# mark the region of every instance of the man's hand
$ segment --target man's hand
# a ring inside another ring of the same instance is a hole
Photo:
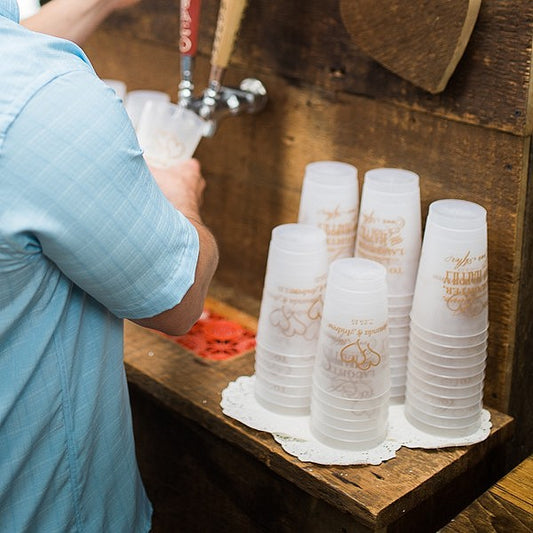
[[[200,207],[203,200],[203,194],[206,184],[202,175],[199,162],[195,159],[191,159],[168,168],[150,168],[155,179],[164,194],[173,205],[186,216],[198,220]]]

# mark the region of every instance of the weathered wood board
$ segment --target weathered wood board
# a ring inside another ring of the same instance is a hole
[[[500,480],[442,529],[442,533],[468,533],[481,530],[485,533],[499,533],[503,532],[526,533],[533,531],[533,456],[529,456],[512,471]]]
[[[235,86],[245,77],[256,76],[265,83],[270,97],[266,109],[257,115],[243,115],[222,121],[214,137],[202,140],[198,152],[208,184],[204,206],[205,221],[214,229],[221,251],[221,262],[215,279],[235,305],[260,300],[270,232],[275,225],[296,220],[301,184],[306,163],[320,159],[339,159],[358,166],[361,183],[364,171],[377,166],[400,166],[420,173],[424,215],[430,202],[440,198],[457,197],[478,202],[487,207],[489,222],[489,283],[490,333],[485,395],[486,404],[516,417],[519,455],[531,450],[532,421],[527,406],[532,393],[533,305],[531,214],[533,198],[530,188],[531,45],[533,22],[533,3],[522,0],[507,2],[484,0],[469,44],[444,93],[432,96],[393,75],[364,55],[351,41],[341,19],[337,2],[278,3],[261,0],[249,4],[224,83]],[[151,88],[166,91],[175,100],[179,74],[177,0],[156,0],[112,16],[84,47],[100,76],[125,80],[129,89]],[[204,0],[195,75],[197,85],[203,88],[209,72],[209,55],[219,2]]]
[[[219,404],[222,390],[238,376],[253,374],[253,353],[222,362],[206,362],[161,336],[126,322],[125,345],[125,360],[129,380],[138,392],[133,411],[139,422],[137,441],[142,471],[146,461],[147,479],[154,487],[154,498],[167,498],[159,512],[173,512],[167,499],[172,497],[176,507],[182,506],[181,499],[190,500],[190,495],[180,497],[180,492],[187,490],[191,474],[177,468],[182,459],[177,452],[186,453],[185,462],[198,451],[192,470],[199,479],[220,484],[221,470],[228,476],[235,476],[235,488],[226,480],[226,496],[232,500],[255,479],[246,468],[252,468],[261,477],[255,480],[260,494],[254,494],[252,510],[238,512],[256,521],[276,509],[285,514],[270,516],[270,520],[306,520],[306,512],[285,509],[284,504],[262,496],[271,490],[292,498],[296,487],[309,496],[299,500],[313,512],[331,519],[336,525],[352,524],[346,531],[360,531],[409,526],[409,531],[422,531],[433,520],[465,507],[469,497],[493,476],[501,477],[502,459],[491,455],[510,438],[512,427],[511,418],[492,410],[493,431],[486,440],[473,446],[435,450],[399,449],[397,457],[377,466],[323,466],[302,462],[283,451],[270,434],[253,430],[224,415]],[[329,530],[327,521],[305,531],[342,531],[341,527]],[[226,470],[224,454],[217,452],[220,440],[232,444],[231,448],[225,447],[228,465]],[[167,444],[176,440],[185,442],[184,449],[177,448],[174,456]],[[175,428],[167,427],[165,411],[173,413]],[[212,506],[210,502],[189,503],[196,509]],[[263,472],[251,463],[267,464],[270,474]],[[484,464],[478,479],[472,477],[477,465]],[[167,480],[165,466],[175,474],[175,478]],[[257,522],[247,531],[262,531]],[[431,507],[435,508],[433,518],[426,511]],[[202,439],[200,427],[208,432]],[[234,518],[233,514],[224,517],[231,522]],[[150,451],[159,455],[159,459],[150,456]],[[191,487],[197,494],[201,487]],[[183,433],[172,434],[181,427]],[[447,506],[441,504],[445,494]],[[265,530],[292,531],[274,528]],[[279,491],[286,484],[287,491]],[[314,505],[307,499],[311,495]],[[150,409],[150,402],[157,404]],[[248,481],[240,480],[248,475]]]

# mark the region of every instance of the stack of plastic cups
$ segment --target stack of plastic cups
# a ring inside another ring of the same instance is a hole
[[[313,380],[310,428],[317,440],[331,447],[356,451],[370,449],[384,441],[387,432],[390,382],[388,346],[386,269],[380,263],[360,258],[344,258],[333,262],[329,270]]]
[[[324,291],[327,277],[328,262],[326,236],[323,230],[314,226],[302,224],[284,224],[273,229],[270,243],[256,339],[255,374],[255,397],[262,406],[275,413],[286,415],[309,415],[313,369],[322,313]]]
[[[463,437],[473,433],[480,427],[488,330],[487,236],[486,211],[482,206],[471,202],[450,199],[436,201],[430,205],[423,242],[419,269],[411,314],[411,326],[405,413],[410,423],[425,432],[445,437]]]
[[[364,179],[355,251],[354,255],[377,261],[385,266],[387,270],[391,388],[391,403],[404,403],[405,395],[410,318],[409,318],[415,285],[421,246],[421,217],[419,177],[416,173],[407,170],[391,168],[377,168],[367,172]]]
[[[170,96],[165,92],[153,90],[134,90],[126,93],[124,101],[125,108],[135,129],[137,129],[140,119],[145,107],[148,102],[170,102]]]
[[[329,262],[344,257],[351,257],[353,253],[357,224],[359,201],[359,191],[357,175],[357,169],[353,166],[344,162],[332,161],[316,161],[306,166],[299,207],[298,222],[317,226],[324,230],[327,236]]]

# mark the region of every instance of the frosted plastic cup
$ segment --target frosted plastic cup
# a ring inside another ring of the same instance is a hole
[[[467,407],[483,401],[483,390],[467,396],[451,398],[424,391],[415,385],[411,380],[409,384],[409,394],[420,402],[428,405],[448,407]]]
[[[388,297],[389,306],[393,307],[402,306],[408,306],[410,310],[412,304],[414,293],[404,294],[403,295],[397,294],[390,294],[389,292]]]
[[[439,345],[449,345],[461,347],[464,346],[471,346],[480,344],[488,339],[488,325],[483,331],[470,335],[455,336],[451,335],[443,335],[436,332],[427,330],[419,325],[413,318],[411,321],[411,330],[419,337],[429,342]]]
[[[350,440],[333,437],[325,433],[311,423],[310,427],[311,431],[317,440],[323,444],[332,448],[353,451],[360,451],[369,450],[381,444],[385,440],[387,431],[385,430],[382,434],[375,438],[365,441],[355,440]]]
[[[333,161],[318,161],[306,165],[301,194],[298,217],[298,222],[317,226],[323,229],[327,236],[329,261],[353,255],[357,224],[359,201],[359,188],[356,168],[348,163]]]
[[[190,110],[170,102],[149,100],[145,105],[137,125],[137,134],[140,146],[144,149],[144,156],[148,163],[156,167],[163,168],[171,166],[192,157],[206,129],[206,121]]]
[[[331,372],[325,372],[323,369],[315,367],[313,374],[314,378],[314,382],[324,390],[344,398],[354,398],[358,399],[368,397],[378,396],[388,389],[390,385],[390,370],[388,367],[377,376],[372,372],[371,374],[365,373],[355,370],[355,378],[349,373],[342,374]],[[362,376],[360,374],[367,374]]]
[[[417,335],[415,331],[411,328],[409,339],[410,343],[425,351],[442,355],[455,356],[468,356],[478,354],[478,353],[487,349],[487,340],[480,343],[469,346],[458,346],[438,344],[427,341]]]
[[[446,367],[460,370],[465,367],[468,368],[486,363],[487,355],[486,349],[476,354],[465,356],[461,354],[457,355],[442,355],[434,353],[421,349],[413,343],[410,343],[409,348],[409,353],[418,358],[424,359],[425,364]]]
[[[291,384],[282,384],[276,381],[270,381],[262,374],[256,374],[256,383],[260,384],[261,389],[271,391],[279,395],[282,395],[288,398],[297,397],[303,397],[307,396],[310,397],[311,391],[311,384],[305,383],[301,385]]]
[[[386,288],[386,270],[379,263],[360,258],[342,258],[330,264],[315,365],[315,373],[319,384],[326,390],[336,390],[338,395],[348,398],[363,398],[369,396],[378,396],[386,392],[389,384],[388,361],[388,341]],[[351,374],[346,370],[353,370]]]
[[[389,324],[389,329],[390,337],[402,337],[408,339],[410,331],[410,329],[409,325],[400,326],[396,325],[390,325],[390,322]]]
[[[343,417],[344,413],[330,408],[327,404],[323,404],[313,397],[311,401],[311,416],[328,425],[342,429],[354,431],[374,430],[382,427],[388,423],[388,406],[386,405],[379,411],[375,409],[368,412],[357,412],[363,414],[357,418],[355,416]]]
[[[409,372],[418,378],[430,385],[435,385],[449,387],[454,387],[458,388],[471,386],[483,381],[485,375],[484,370],[479,371],[478,373],[467,376],[448,376],[436,374],[422,369],[418,367],[414,358],[409,358],[408,365]]]
[[[406,342],[400,345],[398,345],[392,346],[394,345],[389,345],[389,350],[390,360],[391,362],[393,358],[396,358],[407,357],[408,351],[408,342]]]
[[[391,317],[409,317],[411,310],[411,304],[397,305],[391,304],[389,299],[389,303],[388,308],[390,318]]]
[[[412,384],[419,389],[425,392],[438,396],[446,398],[461,398],[475,395],[483,391],[484,384],[484,380],[480,380],[479,382],[469,385],[455,386],[448,386],[429,383],[417,375],[408,368],[406,386],[408,390]]]
[[[112,88],[117,96],[119,98],[124,101],[127,91],[127,87],[125,82],[119,80],[111,79],[103,79],[102,81],[108,86]]]
[[[388,397],[385,398],[382,404],[376,406],[358,409],[347,409],[333,405],[312,392],[311,405],[316,407],[329,415],[330,417],[345,420],[366,422],[381,419],[388,417]]]
[[[388,318],[389,328],[394,327],[402,327],[409,326],[410,324],[410,318],[408,314],[404,315],[391,315],[390,312]]]
[[[297,401],[284,399],[277,401],[273,400],[271,395],[264,395],[261,389],[256,386],[255,389],[255,397],[258,403],[266,409],[274,413],[287,416],[305,416],[310,414],[310,408],[309,399],[305,398]]]
[[[256,342],[256,352],[255,356],[265,362],[268,361],[284,366],[290,367],[295,369],[295,372],[307,372],[309,369],[314,367],[315,356],[315,352],[307,354],[289,354],[274,350],[266,346],[261,342]]]
[[[166,92],[151,90],[135,90],[126,93],[124,101],[125,108],[130,118],[135,129],[137,129],[138,124],[144,109],[146,103],[150,101],[157,102],[170,102],[170,97]]]
[[[483,404],[481,399],[475,401],[469,405],[459,406],[454,406],[440,405],[424,401],[421,397],[416,395],[413,391],[409,390],[406,402],[414,406],[420,410],[430,415],[441,416],[452,418],[457,417],[459,418],[479,414],[483,408]]]
[[[408,344],[409,340],[409,333],[403,333],[405,334],[397,335],[390,335],[389,333],[389,347],[392,347],[405,346]]]
[[[301,387],[303,386],[310,387],[312,380],[312,374],[305,376],[300,376],[292,374],[273,372],[261,364],[257,359],[255,362],[255,372],[256,376],[259,376],[269,382],[278,384],[284,386],[296,386]]]
[[[320,228],[306,224],[285,224],[273,228],[269,247],[262,298],[256,337],[257,341],[273,351],[285,354],[304,355],[315,353],[322,314],[323,299],[327,276],[328,262],[326,235]]]
[[[256,351],[255,358],[256,363],[258,363],[267,370],[273,373],[297,377],[305,377],[312,376],[314,364],[313,365],[314,355],[312,356],[311,363],[306,366],[281,363],[275,359],[271,359],[267,356],[262,355],[262,351]]]
[[[333,419],[326,414],[311,405],[310,416],[310,424],[323,433],[332,437],[350,440],[363,441],[376,438],[385,432],[387,427],[388,418],[371,423],[362,424],[356,421],[340,421],[337,419]]]
[[[462,377],[476,375],[485,370],[486,364],[486,358],[482,358],[479,362],[469,366],[447,366],[430,362],[419,355],[414,350],[409,354],[409,359],[415,367],[433,374],[454,377]],[[391,376],[393,373],[393,367],[391,364]]]
[[[458,417],[460,416],[440,416],[429,414],[418,408],[409,401],[409,396],[406,395],[405,412],[409,421],[413,418],[420,422],[439,429],[462,429],[466,431],[467,427],[469,432],[474,432],[479,428],[481,420],[481,408],[477,410],[474,414]]]
[[[315,396],[323,402],[338,408],[353,410],[355,411],[372,409],[383,405],[387,403],[389,398],[389,391],[378,396],[372,395],[370,391],[366,390],[366,396],[359,398],[348,398],[344,396],[340,396],[334,388],[329,389],[325,389],[318,384],[315,380],[313,380],[312,387],[312,395]]]
[[[486,210],[481,206],[472,202],[450,199],[433,202],[429,208],[410,318],[420,327],[440,335],[459,336],[471,336],[485,331],[488,326],[487,240]]]
[[[386,266],[389,294],[408,294],[413,292],[415,284],[421,245],[421,216],[419,176],[415,173],[408,170],[393,168],[377,168],[366,172],[363,183],[356,242],[354,255],[378,261]]]

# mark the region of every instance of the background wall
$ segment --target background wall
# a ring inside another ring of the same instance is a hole
[[[296,221],[300,191],[305,165],[314,160],[331,159],[353,163],[359,170],[360,184],[365,170],[380,166],[404,167],[420,174],[424,217],[429,203],[439,198],[456,197],[480,203],[488,209],[490,334],[485,396],[486,404],[517,417],[517,430],[511,453],[511,462],[532,452],[530,412],[532,367],[532,264],[530,160],[531,130],[530,80],[533,4],[525,0],[484,0],[468,47],[445,91],[434,96],[406,82],[371,60],[352,43],[344,27],[337,0],[296,0],[289,2],[255,0],[248,6],[224,84],[237,86],[244,77],[257,77],[266,85],[270,100],[262,113],[223,120],[214,138],[203,139],[196,155],[201,160],[208,185],[204,208],[205,221],[214,230],[222,253],[214,290],[224,300],[257,315],[260,300],[270,232],[276,224]],[[129,90],[147,88],[167,91],[175,102],[179,77],[178,32],[179,0],[145,0],[136,8],[112,16],[84,47],[100,77],[125,80]],[[216,0],[203,0],[199,50],[194,77],[199,88],[205,87],[218,6]]]

